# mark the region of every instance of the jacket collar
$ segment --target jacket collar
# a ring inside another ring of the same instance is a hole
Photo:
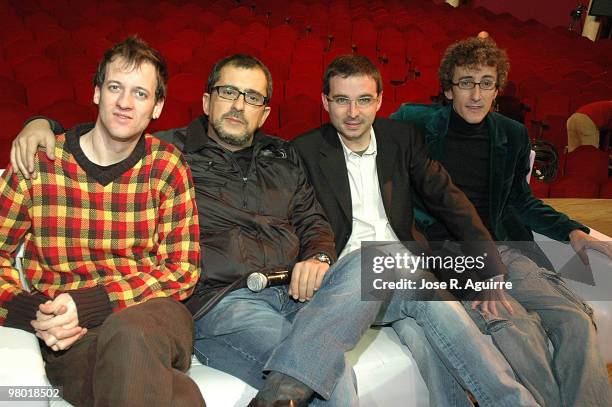
[[[352,218],[352,210],[349,179],[342,147],[337,131],[331,124],[327,123],[322,128],[322,135],[323,141],[319,147],[320,157],[319,166],[328,183],[336,198],[342,211],[350,222]]]

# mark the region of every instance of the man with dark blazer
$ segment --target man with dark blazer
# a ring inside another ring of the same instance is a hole
[[[359,56],[341,56],[332,61],[325,72],[322,99],[325,110],[329,112],[331,122],[294,140],[294,144],[303,161],[319,201],[323,207],[334,231],[337,251],[341,257],[360,248],[362,241],[412,241],[419,236],[414,228],[413,207],[413,190],[417,191],[429,210],[437,215],[462,243],[465,253],[475,253],[483,242],[491,242],[491,237],[465,195],[455,187],[443,167],[428,157],[422,137],[413,125],[374,117],[382,102],[382,81],[379,71],[367,58]],[[481,333],[458,301],[415,301],[409,291],[395,291],[385,311],[379,315],[379,323],[390,323],[413,354],[430,392],[430,405],[435,406],[471,405],[463,390],[463,386],[472,392],[481,406],[497,406],[538,405],[529,392],[517,382],[507,362]],[[503,281],[505,270],[495,250],[488,259],[487,267],[479,272],[479,278],[483,280]],[[501,307],[510,313],[514,305],[507,301],[502,291],[496,291],[498,301],[474,301],[473,306],[496,315]]]
[[[612,406],[612,390],[599,348],[592,308],[570,289],[556,271],[532,260],[532,230],[557,241],[569,243],[586,264],[586,249],[597,250],[612,259],[612,245],[589,235],[589,229],[533,196],[526,177],[530,170],[529,158],[531,147],[527,130],[523,125],[491,110],[494,100],[508,81],[509,63],[506,53],[490,39],[468,38],[449,45],[441,60],[438,76],[447,104],[424,105],[405,103],[392,117],[417,126],[423,131],[428,154],[442,163],[458,186],[472,202],[488,230],[497,240],[501,257],[508,270],[506,280],[514,285],[511,295],[520,305],[512,315],[491,319],[477,311],[469,310],[474,320],[497,326],[490,335],[512,366],[516,374],[540,404],[554,406]],[[455,240],[454,233],[439,222],[440,218],[422,206],[415,216],[418,226],[431,240]],[[513,322],[526,312],[533,317],[533,323],[520,326]],[[555,348],[551,355],[548,344],[549,338]],[[529,360],[528,364],[513,364],[518,360]]]

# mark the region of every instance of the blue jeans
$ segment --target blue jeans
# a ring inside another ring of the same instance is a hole
[[[410,350],[428,387],[431,406],[472,406],[463,388],[468,389],[474,395],[480,406],[500,407],[533,406],[537,405],[531,394],[518,381],[510,366],[499,351],[486,336],[481,333],[465,311],[459,302],[451,301],[414,301],[405,303],[404,311],[407,316],[391,324],[402,341]]]
[[[513,304],[515,312],[511,315],[505,313],[498,318],[493,318],[478,311],[469,311],[483,332],[490,334],[497,346],[506,357],[521,382],[527,387],[542,406],[562,407],[585,406],[612,406],[612,397],[606,369],[599,348],[591,308],[567,287],[557,273],[540,267],[516,250],[501,245],[500,255],[508,270],[507,280],[513,283],[511,294],[520,305]],[[552,356],[548,350],[549,338],[554,348]]]
[[[316,392],[318,396],[312,405],[323,404],[327,406],[358,406],[356,383],[352,367],[345,362],[345,352],[353,348],[378,313],[381,303],[372,301],[361,301],[360,280],[360,255],[356,252],[343,257],[326,273],[321,287],[309,302],[297,302],[290,297],[285,286],[267,288],[257,294],[245,288],[234,291],[221,300],[210,312],[196,322],[195,354],[202,363],[234,375],[256,388],[262,388],[265,371],[277,371],[298,379]]]
[[[492,343],[478,328],[464,309],[461,303],[445,292],[435,293],[437,300],[423,301],[422,293],[414,290],[396,290],[389,302],[385,304],[376,320],[377,324],[391,324],[402,342],[409,348],[429,391],[430,406],[435,407],[472,406],[463,388],[470,390],[481,406],[497,407],[536,406],[536,402],[530,393],[518,381],[510,366],[498,349]],[[418,270],[414,273],[408,273],[396,270],[396,278],[407,278],[419,282],[423,280],[435,281],[436,277],[430,272]],[[391,255],[406,252],[405,248],[399,244],[388,244],[378,249]]]

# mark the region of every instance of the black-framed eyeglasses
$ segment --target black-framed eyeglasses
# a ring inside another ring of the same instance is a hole
[[[474,80],[470,79],[461,79],[456,83],[452,83],[452,85],[456,86],[463,90],[469,90],[474,89],[477,84],[481,90],[491,90],[497,87],[498,85],[496,81],[492,79],[484,79],[479,82],[475,82]]]
[[[258,92],[254,91],[246,91],[244,92],[233,86],[226,85],[212,87],[214,91],[215,90],[221,98],[233,101],[238,99],[242,94],[244,97],[244,101],[248,104],[255,106],[263,106],[268,102],[268,98],[264,96]]]
[[[378,98],[373,96],[362,96],[355,99],[351,99],[347,97],[343,96],[336,96],[332,97],[326,96],[327,100],[331,102],[335,103],[340,106],[346,107],[350,105],[355,100],[356,105],[360,107],[367,107],[378,101]]]

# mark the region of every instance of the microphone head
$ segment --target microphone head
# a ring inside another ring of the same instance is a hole
[[[259,292],[266,288],[268,281],[267,277],[263,273],[255,272],[250,274],[247,278],[247,283],[246,281],[247,286],[251,291],[255,292]]]

